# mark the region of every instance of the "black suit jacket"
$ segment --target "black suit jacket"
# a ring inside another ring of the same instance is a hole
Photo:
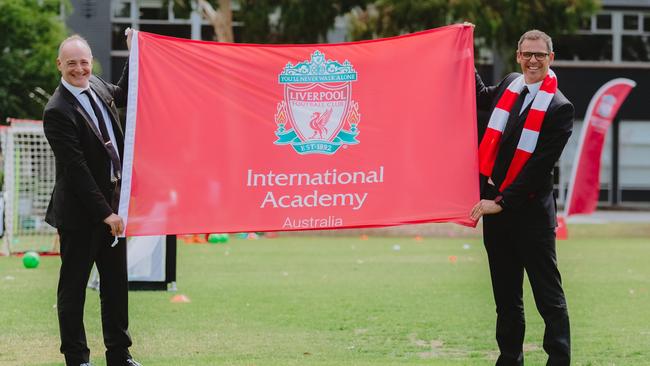
[[[505,177],[517,147],[531,102],[520,116],[516,111],[512,111],[502,137],[492,176],[494,186],[482,180],[481,198],[493,199],[499,194],[503,195],[505,206],[501,214],[510,218],[509,222],[516,225],[546,227],[556,227],[556,206],[553,191],[553,167],[558,160],[572,132],[574,115],[574,108],[572,104],[558,89],[545,114],[535,150],[515,180],[502,192],[497,191]],[[488,117],[506,88],[520,74],[511,73],[496,86],[486,87],[477,73],[476,84],[477,106],[480,111],[486,111]],[[487,120],[479,122],[479,139],[481,139],[487,127]]]
[[[101,222],[118,208],[110,205],[116,186],[111,181],[111,160],[105,148],[101,134],[79,102],[61,83],[48,102],[44,111],[43,124],[46,137],[55,155],[56,167],[56,181],[51,200],[46,213],[46,222],[59,229],[73,229],[87,227]],[[119,121],[117,108],[126,105],[128,78],[128,64],[117,86],[113,85],[95,76],[91,76],[90,86],[102,102],[109,112],[119,154],[123,156],[123,126]]]

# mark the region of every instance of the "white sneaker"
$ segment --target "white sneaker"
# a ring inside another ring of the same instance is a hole
[[[127,359],[126,361],[128,365],[133,366],[142,366],[141,364],[132,359]]]

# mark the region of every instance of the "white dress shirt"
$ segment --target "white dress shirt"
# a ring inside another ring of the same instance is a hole
[[[111,122],[112,120],[106,107],[102,101],[96,95],[89,85],[88,88],[81,88],[73,86],[62,78],[61,81],[62,85],[76,98],[87,113],[91,118],[95,126],[100,132],[99,123],[88,98],[87,94],[83,93],[86,89],[88,89],[94,100],[101,110],[104,121],[106,121],[106,127],[110,137],[110,139],[119,157],[119,152],[117,148],[116,140]]]

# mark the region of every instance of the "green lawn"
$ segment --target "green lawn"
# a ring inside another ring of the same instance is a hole
[[[192,303],[170,304],[171,292],[130,292],[131,333],[134,340],[133,355],[145,365],[259,365],[492,365],[497,355],[493,333],[495,316],[486,257],[480,238],[426,238],[421,242],[411,238],[370,237],[368,241],[355,237],[293,237],[253,240],[232,240],[226,245],[179,245],[178,272],[178,293],[187,295]],[[574,365],[650,365],[650,237],[589,238],[588,233],[558,244],[558,255],[571,316]],[[62,365],[55,308],[59,257],[44,257],[36,270],[24,269],[18,257],[0,257],[0,365]],[[541,347],[543,323],[535,308],[529,287],[526,283],[527,336],[525,343],[527,365],[543,365],[546,357]],[[94,365],[104,365],[97,292],[88,291],[86,326]],[[449,256],[457,256],[454,264]]]

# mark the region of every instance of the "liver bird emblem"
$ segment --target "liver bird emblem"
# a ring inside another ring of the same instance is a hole
[[[309,123],[310,128],[315,132],[309,139],[314,139],[316,138],[321,139],[325,138],[323,136],[329,132],[326,126],[331,116],[332,112],[332,107],[322,113],[318,112],[314,112]]]

